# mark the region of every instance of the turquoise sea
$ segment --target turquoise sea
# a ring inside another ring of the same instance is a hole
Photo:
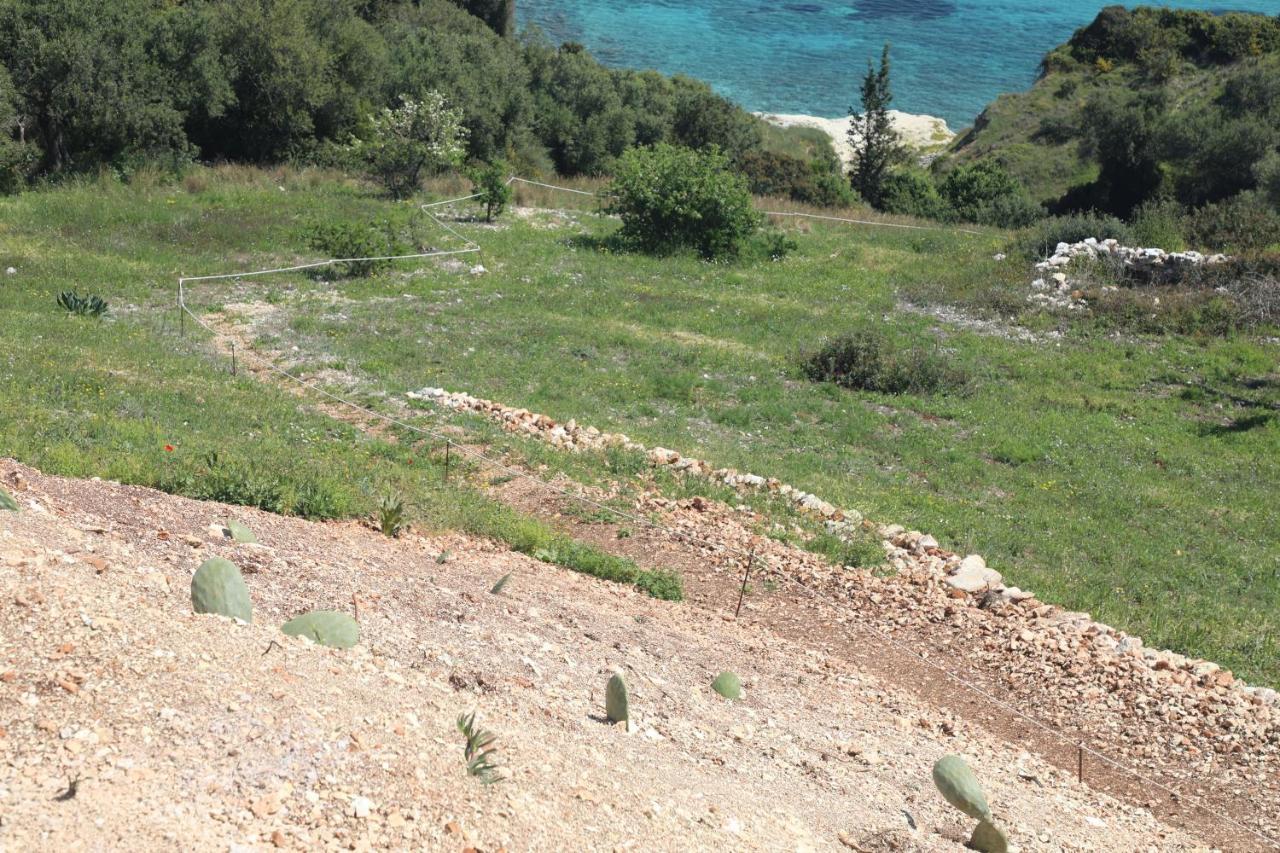
[[[687,74],[710,82],[717,90],[751,110],[831,116],[844,115],[855,98],[868,58],[877,58],[885,41],[891,42],[896,109],[944,117],[954,130],[968,125],[998,93],[1024,89],[1034,81],[1042,55],[1089,22],[1107,3],[1096,0],[1058,0],[1049,4],[1027,0],[745,0],[517,0],[519,24],[537,23],[555,43],[580,41],[607,65]],[[1280,14],[1279,0],[1175,0],[1157,5],[1206,10],[1234,9]]]

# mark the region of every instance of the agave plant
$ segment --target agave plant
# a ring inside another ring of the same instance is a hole
[[[106,313],[108,309],[108,303],[97,295],[89,294],[82,296],[73,291],[64,291],[57,296],[57,304],[68,312],[78,316],[99,317]]]
[[[475,711],[459,716],[456,727],[466,740],[464,752],[467,774],[478,778],[484,784],[491,784],[499,779],[497,765],[493,763],[495,735],[477,726],[475,722]]]
[[[393,538],[398,538],[404,529],[404,506],[403,499],[397,495],[389,494],[383,498],[379,506],[379,513],[378,518],[379,528],[384,535]]]

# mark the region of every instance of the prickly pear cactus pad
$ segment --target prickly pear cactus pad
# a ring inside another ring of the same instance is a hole
[[[606,717],[611,722],[629,722],[629,708],[627,688],[620,674],[614,673],[608,681],[606,692]]]
[[[208,560],[198,568],[192,579],[191,592],[193,609],[198,613],[212,613],[240,619],[245,622],[252,622],[251,602],[248,589],[237,567],[227,560],[215,557]]]
[[[939,760],[934,766],[932,775],[936,786],[949,803],[972,818],[986,820],[991,817],[991,812],[980,785],[973,772],[962,758],[956,755],[948,755]]]
[[[0,511],[6,511],[19,512],[19,506],[11,495],[4,489],[0,487]]]
[[[716,679],[712,682],[712,689],[721,696],[727,699],[734,700],[740,699],[741,695],[741,685],[739,677],[735,673],[726,671],[719,674]]]
[[[989,820],[984,819],[978,823],[972,835],[968,847],[981,853],[1008,853],[1008,841],[1002,830]]]
[[[232,540],[238,543],[251,544],[257,544],[258,541],[252,531],[247,526],[236,520],[230,520],[226,522],[225,527],[230,534]]]
[[[346,614],[334,611],[314,611],[292,619],[282,626],[283,633],[292,636],[305,636],[320,645],[335,648],[351,648],[359,642],[359,625],[354,619]]]

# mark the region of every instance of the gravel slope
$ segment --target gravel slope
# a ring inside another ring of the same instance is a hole
[[[0,516],[0,846],[7,850],[316,848],[958,850],[973,823],[940,800],[928,776],[932,761],[952,751],[969,757],[1016,846],[1023,850],[1199,850],[1195,840],[1086,787],[968,723],[929,707],[818,651],[689,605],[665,604],[461,537],[387,539],[355,524],[319,524],[178,498],[139,488],[47,477],[9,461],[0,461],[0,478],[25,510]],[[200,562],[217,553],[244,568],[255,604],[255,623],[247,627],[190,612],[189,578]],[[313,607],[359,612],[363,644],[350,651],[326,650],[279,634],[278,624]],[[465,775],[455,717],[474,708],[497,737],[504,780],[486,787]],[[601,721],[605,680],[614,668],[626,673],[636,728],[626,733]],[[737,705],[718,698],[707,685],[724,668],[742,675],[747,696]],[[263,545],[231,545],[215,528],[230,516],[249,524]],[[515,574],[500,597],[487,591],[507,571]]]

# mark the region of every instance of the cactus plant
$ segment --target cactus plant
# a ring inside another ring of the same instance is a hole
[[[964,760],[958,755],[948,755],[937,761],[933,769],[933,777],[935,784],[948,803],[979,822],[970,839],[969,847],[982,853],[1007,853],[1008,844],[1006,836],[993,820],[991,811],[977,778]]]
[[[734,673],[730,671],[726,671],[719,674],[716,679],[712,682],[712,689],[721,696],[730,700],[738,700],[741,696],[741,686],[739,677]]]
[[[213,613],[240,619],[245,622],[252,622],[250,597],[247,587],[237,567],[226,559],[215,557],[204,562],[197,570],[192,578],[191,591],[193,609],[198,613]]]
[[[984,819],[978,823],[972,835],[968,845],[972,849],[984,853],[1008,853],[1008,841],[1003,831],[990,820]]]
[[[606,716],[609,722],[614,723],[623,722],[629,724],[629,706],[627,689],[620,673],[614,673],[608,681],[606,692]]]
[[[19,512],[19,506],[11,495],[4,489],[0,487],[0,510]]]
[[[314,611],[295,618],[284,624],[281,631],[290,636],[305,636],[320,645],[336,648],[351,648],[359,642],[359,624],[348,615],[333,611]]]
[[[962,758],[956,755],[948,755],[938,760],[933,767],[933,779],[938,789],[949,803],[970,817],[981,820],[990,819],[991,811],[980,785],[973,772]]]
[[[248,544],[257,544],[258,541],[252,531],[247,526],[236,520],[230,520],[226,522],[225,527],[234,542]]]

